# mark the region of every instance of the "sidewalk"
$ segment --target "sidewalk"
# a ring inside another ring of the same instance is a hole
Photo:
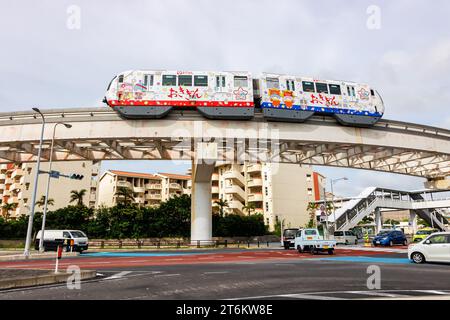
[[[60,272],[56,274],[52,271],[48,270],[41,270],[19,269],[0,269],[0,290],[34,286],[51,284],[60,283],[66,282],[69,277],[73,276],[72,273],[68,273]],[[82,270],[80,276],[81,280],[91,279],[96,277],[96,270]]]
[[[56,258],[56,252],[48,252],[40,253],[37,251],[32,251],[31,250],[29,258],[23,255],[23,251],[0,251],[0,261],[11,261],[20,260],[35,259]],[[72,257],[77,256],[80,254],[77,252],[63,252],[62,255],[64,257]]]

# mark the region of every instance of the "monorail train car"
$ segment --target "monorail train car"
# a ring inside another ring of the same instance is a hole
[[[320,80],[304,77],[265,73],[254,79],[249,72],[205,72],[183,71],[152,71],[132,70],[117,75],[109,84],[104,101],[125,118],[162,118],[174,108],[195,108],[206,117],[212,119],[240,119],[244,120],[253,118],[255,108],[261,108],[264,116],[267,120],[274,121],[303,122],[315,114],[332,115],[343,125],[370,126],[377,122],[384,114],[384,103],[376,90],[365,84],[343,81]]]
[[[120,74],[111,81],[104,100],[107,104],[126,118],[160,118],[166,115],[173,108],[195,108],[208,118],[219,119],[251,119],[254,115],[254,103],[251,74],[247,72],[203,72],[181,71],[128,71]]]

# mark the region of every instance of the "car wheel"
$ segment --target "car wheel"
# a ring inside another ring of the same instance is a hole
[[[303,252],[301,246],[297,246],[297,249],[299,253],[302,253]]]
[[[389,246],[392,247],[393,246],[393,242],[391,239],[389,242]]]
[[[289,245],[286,245],[285,243],[284,248],[285,250],[289,250]]]
[[[333,255],[334,254],[334,250],[332,249],[328,249],[328,253],[329,255]]]
[[[348,240],[345,240],[345,245],[348,245],[349,244]]]
[[[403,246],[407,246],[407,240],[404,240],[403,242]]]
[[[310,249],[310,254],[315,255],[315,249],[316,248],[312,247]]]
[[[356,239],[355,241],[355,245],[357,245],[358,244],[358,240]]]
[[[418,252],[414,252],[411,256],[412,259],[414,263],[419,264],[423,263],[425,262],[425,258],[423,254]]]

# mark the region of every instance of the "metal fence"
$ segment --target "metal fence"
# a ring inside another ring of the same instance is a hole
[[[264,247],[268,248],[272,242],[268,241],[250,240],[229,240],[225,239],[226,240],[149,240],[91,240],[89,243],[89,248],[94,248],[105,249],[109,248],[128,249],[154,249],[177,248],[251,248],[260,248]]]

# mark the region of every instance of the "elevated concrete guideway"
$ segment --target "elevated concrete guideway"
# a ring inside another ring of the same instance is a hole
[[[450,166],[450,130],[396,121],[384,120],[369,128],[345,127],[328,117],[316,116],[304,123],[268,122],[258,108],[252,120],[209,120],[194,110],[175,110],[163,119],[125,120],[109,108],[81,108],[70,109],[42,110],[47,123],[65,122],[72,125],[71,129],[59,128],[56,133],[54,153],[50,156],[50,144],[53,125],[47,125],[44,135],[45,140],[41,160],[48,161],[52,155],[53,161],[106,160],[184,160],[204,159],[201,148],[205,141],[216,150],[214,159],[209,156],[210,163],[196,162],[193,171],[192,222],[192,240],[211,240],[211,193],[210,189],[211,167],[215,161],[244,162],[268,162],[345,167],[403,174],[427,178],[431,186],[445,189],[449,186]],[[0,163],[23,162],[36,162],[38,154],[41,120],[34,112],[0,113]]]

